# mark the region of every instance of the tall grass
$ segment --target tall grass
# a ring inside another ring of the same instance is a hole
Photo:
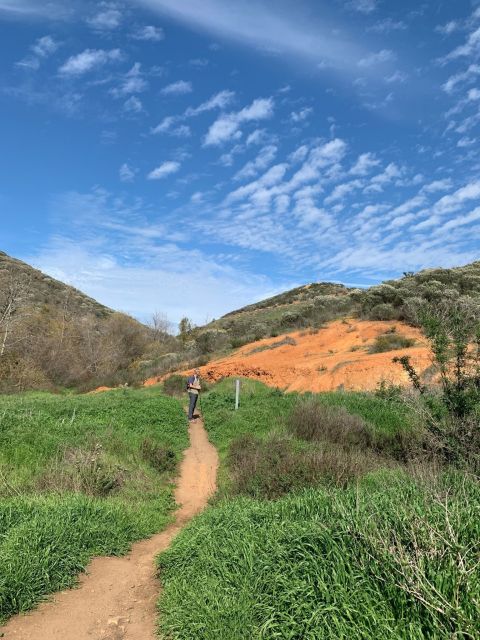
[[[125,553],[133,541],[152,534],[167,525],[173,504],[171,481],[175,466],[188,442],[186,419],[179,402],[159,395],[157,390],[121,390],[103,394],[84,396],[55,396],[48,394],[0,397],[0,620],[31,607],[48,593],[71,585],[93,555]]]
[[[480,582],[478,547],[480,536],[480,491],[478,483],[451,475],[443,477],[433,490],[422,489],[402,473],[377,472],[347,490],[328,488],[312,489],[271,502],[239,498],[222,502],[193,521],[158,560],[165,591],[160,602],[161,637],[173,640],[234,640],[238,639],[367,640],[374,638],[416,640],[462,638],[478,638],[480,634]]]

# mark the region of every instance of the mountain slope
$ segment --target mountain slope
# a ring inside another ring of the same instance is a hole
[[[12,281],[22,286],[21,306],[28,306],[35,309],[44,308],[63,308],[67,304],[71,313],[84,315],[91,314],[99,318],[106,317],[114,311],[78,290],[37,270],[26,263],[10,256],[0,250],[0,295]]]

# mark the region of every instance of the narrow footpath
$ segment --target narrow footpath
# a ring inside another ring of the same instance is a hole
[[[157,554],[167,548],[175,536],[189,520],[205,507],[210,496],[215,492],[218,461],[217,451],[209,441],[201,419],[197,419],[189,426],[190,446],[185,452],[181,465],[175,496],[179,507],[175,514],[175,520],[167,529],[151,538],[134,544],[129,555],[122,557],[103,557],[95,558],[81,577],[79,588],[57,593],[49,600],[30,613],[16,616],[0,629],[0,636],[6,640],[155,640],[156,604],[161,585],[155,575],[154,559]]]

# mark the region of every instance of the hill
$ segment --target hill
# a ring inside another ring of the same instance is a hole
[[[23,262],[0,251],[0,290],[5,291],[6,286],[14,284],[18,292],[17,306],[48,310],[57,309],[62,309],[67,305],[70,312],[79,315],[86,315],[91,314],[100,318],[113,314],[113,310],[105,306],[73,287],[51,277]]]
[[[480,306],[480,260],[464,266],[450,269],[439,268],[423,270],[417,273],[405,272],[402,278],[387,281],[367,289],[349,288],[340,284],[323,282],[308,284],[228,313],[221,318],[191,332],[190,337],[196,341],[200,352],[209,353],[228,347],[236,348],[267,337],[275,337],[293,330],[322,327],[327,321],[348,316],[371,320],[399,320],[418,327],[418,314],[424,303],[442,300],[459,300],[476,306]]]
[[[50,277],[25,263],[0,252],[0,391],[21,391],[27,389],[95,385],[94,381],[107,379],[111,382],[123,382],[123,376],[115,381],[115,376],[129,367],[133,361],[144,353],[149,339],[148,328],[130,317],[112,310],[74,288]]]

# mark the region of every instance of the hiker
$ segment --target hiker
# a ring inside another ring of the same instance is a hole
[[[200,379],[200,373],[199,369],[195,369],[193,373],[187,380],[187,389],[189,397],[189,403],[188,418],[190,421],[194,419],[193,415],[201,388]]]

